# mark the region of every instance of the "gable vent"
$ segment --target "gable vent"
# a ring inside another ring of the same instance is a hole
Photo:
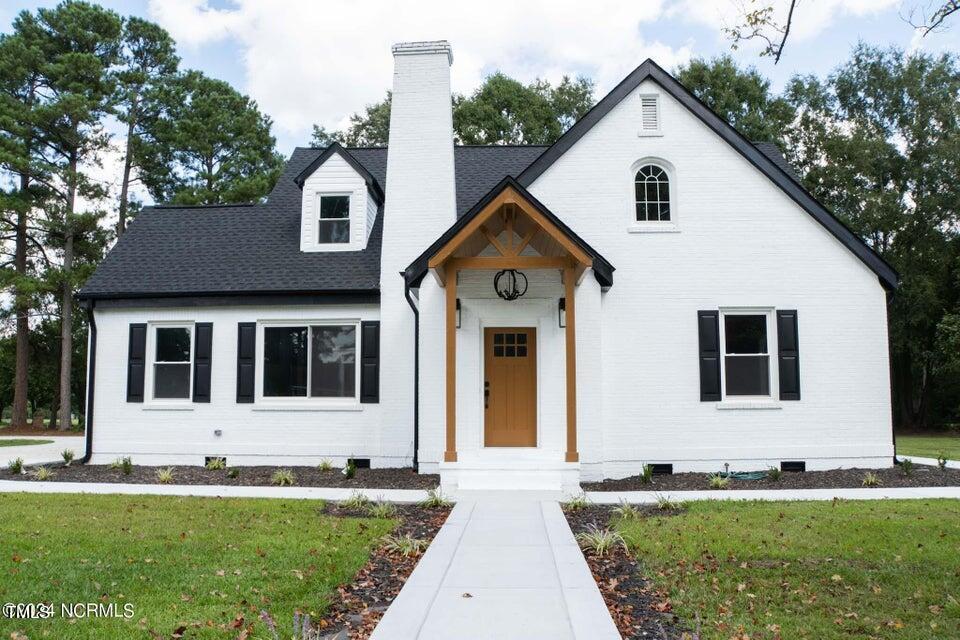
[[[641,129],[643,133],[659,132],[660,128],[658,101],[658,96],[641,96]]]

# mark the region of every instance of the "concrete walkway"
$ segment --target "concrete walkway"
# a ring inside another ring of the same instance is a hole
[[[65,449],[72,449],[76,459],[82,458],[85,452],[85,438],[81,436],[0,436],[0,440],[12,440],[16,439],[33,440],[52,440],[52,443],[47,444],[20,446],[0,447],[0,462],[4,467],[9,461],[21,457],[27,465],[43,464],[55,462],[62,462],[61,452]]]
[[[539,501],[536,496],[500,492],[497,499],[460,500],[371,636],[371,640],[511,640],[620,639],[619,635],[584,558],[556,501]]]

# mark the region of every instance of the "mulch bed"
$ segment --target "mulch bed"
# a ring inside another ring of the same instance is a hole
[[[358,573],[352,583],[339,587],[340,601],[332,606],[327,616],[316,623],[320,630],[322,639],[340,639],[363,640],[368,639],[387,608],[397,595],[420,559],[422,552],[412,556],[390,553],[382,547],[373,552],[370,559]],[[408,534],[414,538],[432,541],[451,511],[449,507],[432,509],[414,505],[398,505],[398,525],[391,535],[401,537]],[[367,517],[367,513],[351,511],[330,503],[325,509],[329,515]]]
[[[669,598],[643,577],[640,567],[631,554],[621,546],[617,546],[603,557],[597,557],[594,553],[584,550],[584,555],[611,615],[624,640],[644,639],[671,640],[691,637],[673,612]],[[608,527],[613,507],[592,506],[575,511],[565,510],[566,517],[575,535],[588,530],[592,525],[601,529]],[[646,514],[662,516],[669,513],[649,507],[637,507]]]
[[[282,467],[291,470],[296,477],[295,486],[318,487],[393,489],[433,489],[439,485],[439,476],[435,474],[418,474],[409,468],[357,469],[354,479],[347,479],[338,468],[327,471],[321,471],[314,467],[296,467]],[[272,486],[271,476],[280,467],[268,466],[233,467],[238,471],[238,477],[230,478],[227,470],[209,470],[200,466],[174,466],[173,471],[174,479],[173,484],[182,485],[267,486]],[[135,465],[129,475],[105,465],[75,465],[55,468],[52,481],[69,482],[157,484],[157,467]],[[30,474],[15,475],[5,468],[0,471],[0,480],[12,480],[35,481]]]
[[[941,470],[937,467],[914,465],[910,474],[906,474],[901,466],[882,469],[843,469],[824,471],[810,471],[799,473],[783,473],[778,481],[767,478],[759,480],[740,480],[731,478],[727,488],[744,490],[777,489],[826,489],[862,487],[865,474],[869,471],[880,478],[881,488],[900,487],[925,487],[960,486],[960,469]],[[712,474],[704,473],[678,473],[671,475],[654,476],[649,483],[644,483],[641,476],[632,476],[621,479],[581,484],[583,489],[589,491],[656,491],[709,490],[709,479]]]

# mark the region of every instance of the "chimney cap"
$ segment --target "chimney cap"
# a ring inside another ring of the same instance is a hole
[[[421,55],[442,54],[446,55],[451,65],[453,60],[452,48],[449,42],[445,40],[436,40],[434,41],[425,41],[403,42],[392,45],[392,52],[394,56],[409,55]]]

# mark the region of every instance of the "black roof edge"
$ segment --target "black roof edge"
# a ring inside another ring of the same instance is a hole
[[[408,266],[403,273],[406,281],[413,288],[419,285],[428,270],[429,258],[466,226],[468,222],[487,206],[502,190],[509,186],[514,188],[541,213],[573,240],[591,257],[594,275],[602,287],[612,287],[614,267],[584,240],[530,193],[513,176],[506,176],[450,227]]]
[[[518,176],[517,181],[528,187],[607,114],[645,80],[650,79],[677,100],[778,186],[792,199],[812,216],[876,274],[884,288],[897,289],[900,277],[895,269],[803,187],[734,128],[652,60],[648,58],[615,87]]]
[[[337,142],[332,142],[327,148],[302,171],[293,181],[301,188],[305,181],[315,170],[323,164],[335,153],[339,155],[359,174],[363,177],[371,194],[381,203],[385,200],[382,188],[372,174],[350,154],[348,150]]]
[[[149,205],[144,206],[142,209],[204,209],[227,208],[253,207],[260,203],[252,202],[246,202],[244,203],[214,203],[192,204],[177,204],[169,203]]]
[[[380,291],[375,289],[351,290],[285,291],[232,291],[210,292],[158,293],[128,293],[86,294],[81,291],[77,296],[83,305],[96,300],[98,307],[116,307],[157,306],[161,307],[182,306],[194,307],[201,306],[272,304],[302,304],[306,303],[327,304],[378,303],[380,299]]]

